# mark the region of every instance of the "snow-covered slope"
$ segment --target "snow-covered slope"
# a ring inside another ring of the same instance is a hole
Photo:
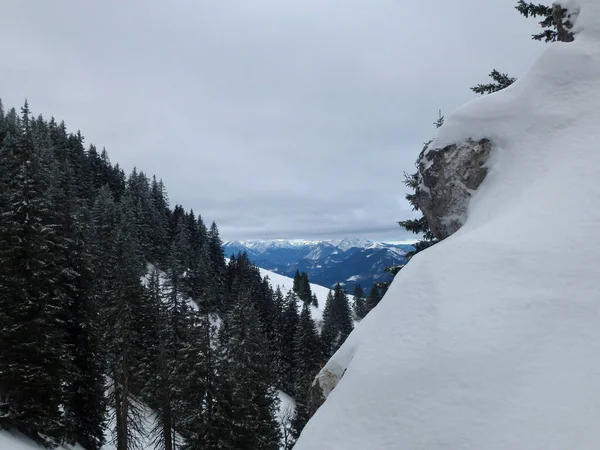
[[[491,138],[493,145],[489,174],[471,200],[467,222],[455,235],[417,256],[401,271],[382,302],[362,321],[325,368],[340,380],[304,431],[294,450],[326,449],[330,450],[375,449],[481,450],[531,449],[558,450],[600,448],[600,295],[598,262],[600,258],[600,83],[600,1],[579,0],[581,11],[576,27],[579,32],[574,43],[550,45],[528,74],[505,91],[475,100],[449,117],[431,148],[471,139]]]
[[[322,313],[329,290],[328,288],[310,283],[311,290],[317,297],[319,304],[319,308],[312,306],[312,316],[320,329],[322,318]],[[263,277],[268,276],[272,287],[275,289],[278,285],[281,289],[283,294],[286,295],[293,287],[293,279],[264,269],[260,268],[260,272]]]
[[[34,442],[23,436],[16,434],[12,434],[6,431],[0,431],[0,450],[42,450],[45,448],[35,444]],[[74,447],[68,446],[64,447],[60,447],[55,450],[84,450],[79,446]]]
[[[28,438],[17,433],[10,433],[0,429],[0,450],[44,450],[45,447],[40,446]],[[148,408],[142,405],[143,421],[143,427],[145,432],[145,436],[141,436],[140,442],[143,449],[150,449],[154,448],[152,441],[151,431],[153,427],[153,418],[154,412]],[[105,435],[107,443],[102,447],[102,450],[117,450],[112,441],[111,429],[114,427],[110,423],[105,431]],[[72,446],[66,445],[55,448],[55,450],[84,450],[80,445]]]

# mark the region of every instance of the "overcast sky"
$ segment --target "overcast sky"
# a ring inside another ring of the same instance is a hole
[[[432,137],[438,108],[447,113],[474,97],[468,87],[486,80],[493,67],[519,77],[528,69],[545,46],[528,38],[536,28],[535,21],[524,19],[514,9],[515,0],[176,0],[101,0],[4,1],[0,15],[0,96],[6,106],[20,106],[26,96],[34,112],[64,120],[71,131],[81,130],[87,142],[107,149],[112,161],[129,171],[134,167],[164,179],[173,206],[177,202],[218,223],[224,239],[361,237],[385,240],[412,239],[395,222],[412,215],[404,198],[403,171],[410,171],[424,141]]]

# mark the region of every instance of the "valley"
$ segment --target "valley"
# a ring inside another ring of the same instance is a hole
[[[260,267],[288,277],[293,277],[296,271],[306,272],[312,283],[331,288],[337,283],[341,283],[350,293],[358,283],[367,292],[375,282],[388,282],[392,280],[392,275],[384,270],[388,267],[407,264],[406,253],[414,249],[411,244],[393,244],[360,239],[343,239],[341,240],[268,240],[226,241],[223,246],[226,256],[240,252],[246,252],[251,260]]]

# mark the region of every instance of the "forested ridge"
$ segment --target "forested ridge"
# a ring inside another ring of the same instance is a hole
[[[93,145],[85,146],[82,133],[70,133],[64,123],[32,114],[26,101],[21,110],[0,108],[0,406],[0,428],[19,431],[50,447],[63,443],[78,443],[88,450],[99,450],[105,443],[105,428],[109,428],[117,450],[142,448],[141,437],[149,432],[141,425],[144,404],[156,411],[150,437],[156,449],[267,449],[290,448],[312,412],[306,400],[312,378],[353,329],[347,293],[338,286],[325,308],[323,340],[311,316],[310,304],[314,301],[307,279],[286,295],[269,283],[243,253],[226,259],[216,223],[207,226],[200,215],[177,204],[171,208],[163,181],[135,169],[128,175]],[[279,388],[297,399],[297,413],[282,428],[276,419]]]

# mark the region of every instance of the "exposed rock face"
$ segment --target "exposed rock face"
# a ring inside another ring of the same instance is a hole
[[[420,185],[417,191],[417,195],[420,208],[426,218],[433,233],[439,239],[443,239],[455,233],[464,223],[466,219],[468,206],[471,195],[480,185],[486,177],[488,170],[486,166],[491,150],[491,143],[487,138],[479,141],[469,141],[459,144],[455,144],[439,149],[425,149],[419,160],[419,171]]]

